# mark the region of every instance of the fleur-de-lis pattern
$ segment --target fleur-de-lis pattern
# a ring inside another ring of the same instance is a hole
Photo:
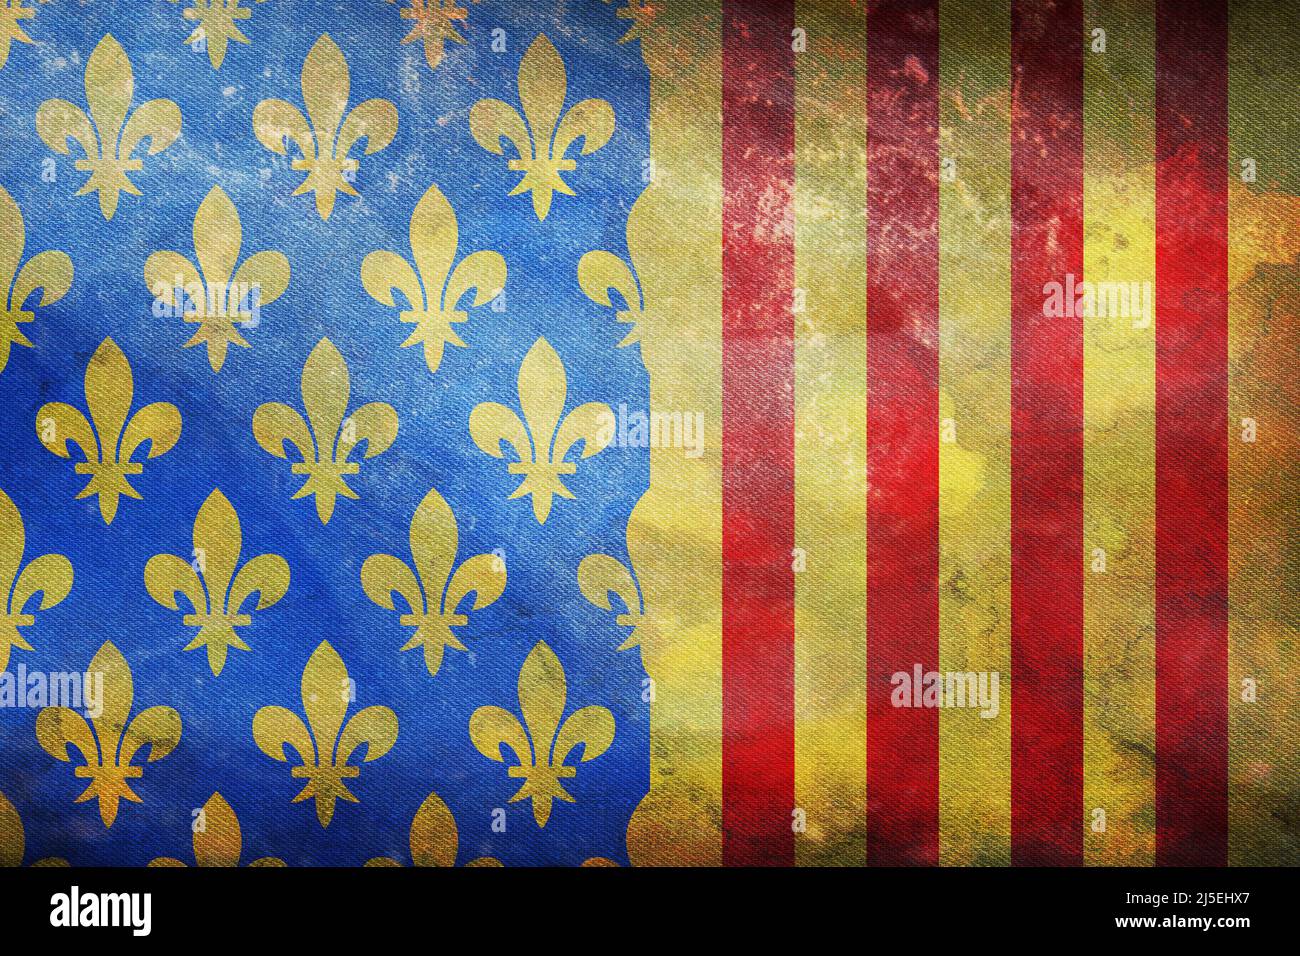
[[[370,252],[362,262],[361,279],[368,294],[383,305],[396,306],[394,292],[400,292],[410,306],[399,314],[402,322],[416,326],[400,347],[423,345],[425,360],[430,373],[438,371],[445,345],[467,347],[452,327],[467,320],[467,312],[458,307],[468,291],[475,291],[470,303],[479,307],[499,294],[504,287],[507,268],[500,253],[480,249],[457,262],[458,228],[455,212],[436,184],[430,186],[416,206],[410,221],[410,242],[415,268],[398,254],[385,250]]]
[[[615,129],[615,114],[607,100],[587,98],[564,110],[569,85],[563,60],[547,36],[539,34],[521,60],[518,76],[518,96],[524,115],[503,100],[490,98],[477,101],[470,113],[470,129],[478,144],[493,154],[504,155],[503,138],[511,143],[518,157],[509,161],[509,170],[524,174],[509,195],[530,192],[538,221],[546,220],[555,191],[569,196],[576,194],[561,174],[577,169],[577,161],[567,156],[568,150],[582,138],[581,155],[589,155],[608,143]]]
[[[273,302],[286,292],[291,269],[285,255],[275,250],[260,251],[239,262],[243,233],[237,209],[220,186],[214,186],[199,206],[193,224],[193,240],[197,265],[181,253],[165,250],[152,253],[144,264],[144,279],[153,294],[172,309],[183,312],[184,321],[199,326],[183,347],[206,346],[209,364],[214,372],[221,372],[230,345],[249,346],[236,327],[251,322],[254,310]]]
[[[23,30],[21,21],[35,17],[35,9],[29,6],[24,6],[24,0],[0,0],[0,70],[4,67],[9,57],[12,41],[30,44],[34,42]]]
[[[43,307],[62,299],[71,287],[74,271],[71,259],[65,252],[54,250],[41,251],[23,263],[22,258],[26,241],[25,226],[21,211],[8,192],[0,186],[0,312],[0,372],[5,371],[13,344],[33,347],[18,326],[34,320],[33,312],[25,308],[34,291],[41,289],[41,296],[34,304]]]
[[[184,19],[197,22],[194,30],[184,42],[189,46],[201,42],[205,44],[211,65],[215,69],[221,69],[230,41],[249,45],[251,41],[239,30],[238,21],[250,19],[252,10],[240,5],[240,0],[191,0],[191,5],[183,10]]]
[[[219,792],[215,792],[202,807],[192,826],[195,865],[199,867],[238,867],[243,850],[242,833],[237,815],[226,800]],[[169,857],[159,857],[150,862],[150,867],[183,867],[187,865],[181,860]],[[253,867],[281,867],[285,865],[283,861],[274,857],[262,857],[247,864]]]
[[[410,4],[400,10],[401,19],[412,21],[410,33],[401,41],[403,45],[422,40],[426,62],[430,69],[436,69],[442,60],[446,41],[464,45],[466,41],[457,29],[456,22],[466,20],[468,10],[457,5],[456,0],[406,0]]]
[[[314,192],[318,214],[322,220],[328,220],[333,210],[337,193],[359,196],[352,183],[360,164],[349,154],[361,139],[366,139],[364,155],[371,155],[387,147],[397,134],[398,113],[391,100],[372,98],[349,109],[350,75],[348,64],[337,44],[328,34],[322,34],[305,58],[301,76],[301,88],[307,115],[284,99],[262,100],[253,111],[253,128],[259,143],[276,154],[287,155],[286,140],[292,140],[302,154],[292,161],[292,169],[308,173],[292,195]]]
[[[26,837],[21,818],[16,809],[5,794],[0,791],[0,868],[22,867],[26,851]],[[51,857],[35,861],[31,865],[35,867],[68,867],[67,861],[61,858]]]
[[[25,529],[21,513],[4,491],[0,489],[0,604],[4,613],[0,618],[0,674],[7,669],[12,649],[31,651],[32,647],[23,637],[20,629],[34,624],[35,618],[31,610],[45,611],[61,603],[71,591],[74,576],[71,562],[63,554],[45,554],[23,563],[26,540]],[[37,593],[42,596],[35,608],[28,607]]]
[[[585,706],[564,718],[568,687],[562,665],[552,650],[543,642],[537,642],[525,660],[518,677],[518,701],[523,720],[503,708],[491,705],[478,708],[471,717],[469,731],[475,747],[485,756],[497,762],[508,762],[503,747],[509,750],[517,762],[506,771],[511,778],[522,778],[523,783],[509,801],[531,799],[534,818],[539,827],[545,827],[550,817],[553,800],[575,801],[560,781],[574,777],[578,769],[565,763],[578,747],[582,748],[579,762],[590,761],[602,755],[611,745],[615,732],[614,716],[607,708],[597,705]]]
[[[99,714],[88,721],[78,711],[66,706],[51,706],[40,711],[36,723],[36,737],[41,746],[55,759],[71,763],[74,749],[85,763],[75,766],[74,776],[91,781],[75,803],[96,799],[104,827],[111,827],[116,819],[120,801],[141,802],[128,782],[141,777],[144,769],[131,763],[138,754],[147,753],[146,762],[152,763],[168,756],[180,742],[182,730],[180,714],[169,705],[152,706],[131,717],[134,700],[134,684],[128,663],[112,642],[104,642],[85,670],[91,680],[102,680],[102,700]]]
[[[608,423],[614,414],[606,403],[587,402],[566,413],[567,374],[561,358],[543,337],[537,340],[522,361],[517,381],[519,406],[524,416],[497,402],[485,402],[475,406],[469,421],[470,433],[478,448],[495,458],[505,458],[504,443],[513,449],[517,460],[507,465],[509,474],[524,476],[510,497],[531,496],[536,520],[544,524],[550,513],[553,497],[575,498],[561,478],[577,473],[577,465],[566,458],[581,442],[580,458],[587,459],[603,450],[613,438]]]
[[[44,101],[36,115],[36,128],[41,138],[55,153],[70,154],[69,139],[78,143],[86,157],[76,161],[75,168],[91,175],[76,195],[97,191],[102,214],[107,221],[114,217],[122,191],[137,196],[142,194],[127,174],[143,169],[143,161],[132,156],[137,148],[148,139],[147,156],[157,155],[177,140],[181,132],[181,111],[175,102],[164,98],[152,99],[131,110],[135,86],[131,62],[119,42],[110,34],[102,39],[88,58],[85,73],[85,92],[89,113],[67,100],[57,98]]]
[[[366,594],[377,604],[389,610],[395,610],[394,594],[400,595],[410,611],[401,615],[400,624],[416,629],[401,651],[423,648],[425,663],[431,677],[437,674],[447,647],[463,652],[467,650],[452,629],[468,622],[467,614],[461,613],[463,601],[473,592],[474,599],[467,609],[477,611],[497,601],[506,586],[505,560],[495,554],[478,554],[457,565],[458,531],[454,513],[436,489],[431,489],[417,508],[411,522],[409,539],[413,567],[391,554],[372,554],[362,565],[361,578]]]
[[[454,817],[445,803],[436,792],[431,792],[418,809],[412,821],[409,836],[410,851],[413,867],[454,867],[458,853],[459,835]],[[367,860],[366,867],[392,867],[401,865],[400,861],[389,857],[378,857]],[[488,866],[501,866],[500,861],[491,857],[479,857],[464,864],[471,867]]]
[[[85,460],[74,465],[74,473],[91,477],[77,497],[98,496],[101,515],[106,524],[112,524],[121,496],[138,499],[142,496],[127,480],[144,472],[142,463],[133,461],[133,456],[147,441],[149,460],[171,451],[181,436],[182,421],[178,408],[167,402],[155,402],[132,412],[134,381],[130,363],[114,341],[106,337],[91,358],[85,371],[84,392],[90,418],[77,408],[62,402],[47,403],[37,411],[36,431],[46,449],[61,458],[71,458],[70,443],[79,448]]]
[[[350,380],[346,362],[329,339],[322,339],[307,358],[301,377],[301,391],[306,416],[279,401],[258,406],[253,418],[253,431],[259,446],[278,458],[287,458],[286,443],[296,448],[302,460],[292,465],[291,473],[306,476],[306,481],[292,498],[314,495],[319,520],[326,525],[332,517],[337,496],[359,498],[344,479],[359,472],[360,465],[348,458],[363,441],[367,460],[386,451],[396,439],[399,424],[395,409],[383,402],[369,402],[349,414]]]
[[[640,655],[616,653],[641,641],[639,582],[620,543],[645,470],[635,454],[607,454],[609,403],[643,400],[639,351],[614,352],[614,301],[638,283],[607,286],[611,306],[591,307],[574,272],[587,249],[635,261],[621,240],[626,214],[642,190],[649,138],[638,50],[617,46],[627,18],[610,6],[532,11],[495,0],[393,0],[392,6],[251,0],[173,0],[140,17],[40,0],[0,0],[0,94],[19,131],[0,157],[0,423],[0,457],[9,463],[0,504],[0,719],[18,733],[0,765],[0,864],[197,866],[625,864],[627,822],[646,790],[649,732]]]
[[[259,597],[252,610],[260,611],[281,601],[289,587],[290,569],[284,558],[276,554],[260,554],[241,565],[242,532],[238,514],[219,489],[214,490],[200,508],[193,527],[193,561],[173,554],[157,554],[148,560],[144,573],[146,588],[155,601],[172,610],[179,610],[178,596],[184,596],[192,610],[182,618],[183,625],[199,629],[183,650],[206,648],[209,666],[214,677],[221,675],[229,649],[250,650],[235,628],[249,626],[253,620],[244,608],[254,593]]]
[[[347,787],[346,781],[358,777],[361,769],[348,763],[364,746],[363,763],[383,757],[395,744],[398,734],[398,721],[392,709],[381,705],[368,706],[344,721],[353,697],[353,685],[343,662],[329,642],[322,642],[310,657],[302,674],[301,699],[307,722],[283,706],[264,706],[254,715],[253,736],[261,751],[280,762],[289,761],[285,748],[291,748],[302,764],[292,768],[292,777],[308,781],[292,802],[314,799],[319,823],[325,828],[332,822],[336,801],[359,802]]]
[[[616,613],[616,624],[621,627],[633,627],[633,631],[617,649],[623,651],[639,645],[641,640],[636,631],[644,621],[644,603],[638,586],[632,573],[623,562],[607,554],[592,554],[583,559],[578,568],[577,577],[580,590],[586,600],[593,605],[605,611],[615,611],[611,596],[616,596],[625,610]]]

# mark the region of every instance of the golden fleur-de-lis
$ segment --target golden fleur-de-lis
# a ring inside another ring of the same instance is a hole
[[[192,837],[195,863],[199,868],[218,867],[238,867],[242,852],[242,833],[237,816],[223,796],[215,791],[201,809],[192,828]],[[185,863],[179,859],[160,856],[149,863],[149,867],[186,867]],[[283,860],[271,856],[253,860],[248,866],[255,867],[285,867]]]
[[[453,21],[466,20],[467,10],[456,5],[456,0],[408,0],[410,5],[400,11],[401,19],[413,21],[411,32],[401,41],[403,45],[419,40],[423,41],[426,62],[431,69],[436,69],[443,57],[445,40],[464,45],[465,41],[456,28]]]
[[[296,106],[280,98],[260,101],[253,113],[254,134],[264,147],[280,155],[287,155],[286,139],[292,139],[303,155],[292,161],[291,168],[308,174],[292,195],[314,192],[319,216],[326,221],[330,217],[338,190],[353,196],[359,195],[351,184],[360,163],[348,153],[364,137],[367,141],[364,154],[368,156],[390,145],[397,132],[398,112],[392,102],[374,97],[348,110],[350,87],[349,67],[341,51],[328,34],[322,34],[308,53],[301,74],[301,88],[310,123]]]
[[[431,792],[418,809],[410,826],[409,841],[412,863],[416,867],[438,867],[447,868],[455,866],[458,848],[458,830],[453,814],[436,792]],[[390,857],[376,857],[366,862],[366,867],[393,867],[402,866],[399,861]],[[491,857],[480,857],[465,863],[471,867],[491,866],[498,867],[502,865],[499,860]]]
[[[249,19],[252,10],[240,6],[240,0],[192,0],[192,5],[183,11],[183,18],[197,22],[195,29],[184,42],[189,46],[199,41],[205,42],[212,67],[219,70],[223,62],[230,41],[249,44],[249,40],[239,29],[235,21]]]
[[[240,335],[235,325],[253,320],[253,310],[277,300],[287,288],[291,270],[284,254],[273,250],[256,252],[239,263],[243,231],[236,207],[219,185],[213,187],[199,206],[192,227],[197,265],[180,253],[166,250],[152,253],[145,262],[143,278],[157,299],[176,310],[184,309],[184,321],[199,326],[184,348],[205,344],[211,369],[218,373],[224,365],[229,344],[246,347],[250,344]]]
[[[577,162],[565,155],[580,137],[583,141],[581,155],[590,155],[608,142],[615,130],[615,115],[608,101],[590,97],[563,111],[567,93],[567,76],[563,60],[547,37],[539,34],[522,58],[518,73],[518,89],[525,120],[514,107],[499,99],[481,99],[472,107],[469,119],[472,134],[481,147],[496,155],[504,155],[502,138],[513,144],[519,157],[509,161],[509,170],[525,174],[509,195],[531,192],[535,214],[540,221],[547,217],[554,192],[575,195],[560,173],[574,170]]]
[[[142,194],[126,174],[143,169],[142,161],[131,156],[145,139],[149,140],[147,154],[152,156],[169,147],[181,133],[181,114],[176,102],[160,98],[147,101],[131,113],[130,108],[134,95],[134,80],[130,60],[114,36],[106,35],[88,57],[84,81],[89,114],[69,101],[56,98],[43,101],[36,114],[36,128],[43,141],[56,153],[70,154],[69,139],[77,141],[87,158],[75,162],[75,169],[92,174],[76,195],[98,191],[101,211],[106,219],[112,219],[122,191],[135,195]]]
[[[144,574],[146,588],[155,601],[172,610],[179,610],[178,595],[183,595],[193,610],[182,618],[183,625],[200,629],[183,650],[191,651],[205,646],[212,675],[219,677],[226,661],[228,649],[250,650],[234,628],[251,625],[251,618],[243,608],[254,593],[260,595],[253,609],[262,610],[280,601],[289,587],[290,569],[284,558],[275,554],[260,554],[241,566],[242,532],[237,512],[218,488],[211,493],[199,509],[193,529],[193,561],[168,553],[153,555],[146,564]]]
[[[394,291],[401,292],[410,307],[399,314],[402,322],[416,326],[401,347],[423,344],[428,371],[437,372],[446,344],[466,347],[452,326],[467,320],[467,312],[457,307],[467,291],[474,289],[473,306],[481,306],[502,292],[506,277],[506,262],[497,251],[477,250],[456,263],[458,225],[454,211],[436,184],[429,187],[415,207],[410,223],[410,242],[415,269],[401,256],[385,249],[369,253],[363,261],[361,271],[362,284],[370,296],[385,306],[396,306]]]
[[[646,26],[652,22],[658,10],[658,6],[646,0],[626,0],[625,5],[617,9],[616,14],[617,18],[631,21],[626,33],[618,42],[625,43],[633,39],[644,38]],[[607,5],[611,0],[603,0]]]
[[[641,323],[645,317],[644,302],[639,285],[631,268],[625,261],[612,253],[602,250],[595,250],[585,254],[578,264],[578,280],[583,292],[593,301],[602,306],[617,308],[616,321],[631,326],[623,340],[617,344],[619,348],[641,341]],[[611,291],[617,293],[622,298],[623,308],[619,309],[610,295]]]
[[[23,0],[0,0],[0,70],[6,65],[12,41],[17,41],[30,44],[34,43],[23,30],[19,21],[35,17],[35,9],[23,6]]]
[[[98,495],[102,519],[110,524],[116,513],[120,496],[141,498],[127,478],[142,473],[144,465],[131,459],[144,443],[149,441],[149,460],[167,452],[178,442],[183,422],[175,405],[163,402],[152,403],[131,414],[134,391],[133,374],[128,360],[112,338],[105,338],[91,358],[85,374],[84,389],[90,420],[78,409],[61,401],[44,404],[37,413],[36,426],[42,445],[60,458],[70,458],[69,441],[80,449],[86,461],[75,464],[74,472],[91,478],[76,498]]]
[[[394,408],[383,402],[369,402],[348,415],[350,380],[346,362],[328,338],[320,340],[305,362],[301,378],[301,392],[307,416],[280,402],[265,403],[256,409],[253,419],[254,436],[263,449],[279,458],[288,459],[285,443],[293,444],[303,461],[292,464],[291,473],[308,476],[303,486],[293,495],[294,499],[314,494],[319,518],[326,525],[332,516],[337,494],[354,500],[359,496],[345,483],[344,476],[358,474],[360,465],[347,459],[361,442],[366,442],[364,458],[371,458],[387,450],[397,437],[398,419]]]
[[[43,291],[37,305],[46,306],[62,298],[69,291],[73,277],[73,267],[70,257],[62,251],[48,250],[38,253],[23,264],[22,257],[25,245],[25,225],[20,208],[4,188],[0,186],[0,282],[3,286],[0,290],[0,373],[7,365],[12,345],[31,347],[31,343],[18,328],[34,319],[34,313],[24,308],[37,288]]]
[[[616,625],[634,628],[633,632],[616,650],[623,651],[639,645],[641,641],[636,630],[644,621],[644,605],[639,588],[632,573],[623,562],[607,554],[598,553],[589,555],[580,562],[577,575],[580,590],[586,600],[593,605],[606,611],[614,610],[610,595],[616,596],[626,609],[616,615]]]
[[[101,819],[106,827],[111,827],[117,815],[119,800],[142,802],[126,781],[142,777],[143,768],[131,765],[133,758],[147,746],[149,763],[162,759],[174,750],[181,738],[181,721],[178,712],[169,706],[153,706],[130,718],[134,695],[133,679],[127,661],[111,642],[104,642],[85,671],[91,680],[102,679],[102,711],[88,723],[80,713],[68,707],[47,707],[40,711],[36,723],[36,735],[39,743],[50,755],[61,761],[71,762],[70,748],[75,748],[86,763],[73,771],[76,777],[90,779],[90,785],[74,802],[98,799]]]
[[[508,747],[519,764],[508,768],[508,776],[525,781],[510,802],[531,798],[534,817],[540,828],[549,820],[553,799],[574,802],[559,781],[576,776],[576,769],[565,762],[579,745],[583,746],[579,763],[589,761],[603,754],[611,744],[616,730],[613,715],[607,708],[596,705],[583,707],[562,721],[567,697],[567,684],[561,663],[546,643],[539,641],[528,654],[518,677],[518,696],[523,722],[505,709],[494,706],[479,707],[471,716],[468,732],[475,747],[486,757],[499,762],[507,762],[501,748]]]
[[[34,617],[26,612],[27,606],[38,592],[42,595],[37,609],[44,611],[62,602],[70,592],[73,581],[73,568],[65,555],[47,554],[37,557],[24,566],[25,528],[21,514],[10,498],[0,489],[0,589],[0,611],[0,674],[7,669],[12,647],[31,652],[32,648],[22,636],[19,628],[33,625]]]
[[[380,758],[392,748],[399,732],[395,713],[386,706],[368,706],[343,723],[353,697],[353,686],[343,661],[328,642],[321,642],[308,661],[302,676],[301,697],[308,724],[285,707],[269,706],[258,709],[253,720],[253,736],[260,749],[275,760],[288,762],[285,746],[291,747],[303,764],[292,769],[291,776],[308,781],[293,803],[314,797],[319,824],[329,826],[338,799],[358,802],[344,781],[359,776],[360,768],[347,763],[364,744],[364,763]]]
[[[431,489],[415,510],[410,527],[409,539],[414,569],[391,554],[374,554],[367,558],[360,569],[363,588],[373,602],[389,610],[396,610],[393,594],[399,594],[410,610],[399,618],[401,625],[417,629],[401,650],[405,652],[423,646],[426,666],[431,676],[438,674],[446,647],[467,651],[451,628],[468,623],[466,614],[459,613],[461,604],[472,591],[475,596],[469,610],[478,610],[498,600],[507,582],[504,560],[493,554],[480,554],[467,559],[457,567],[458,529],[454,513],[436,489]]]
[[[576,473],[576,463],[566,461],[566,456],[581,441],[581,458],[588,458],[603,450],[613,438],[607,423],[613,416],[612,410],[604,403],[586,403],[564,414],[567,397],[567,375],[561,358],[544,338],[539,338],[524,358],[516,381],[523,420],[514,410],[495,402],[482,402],[473,409],[469,422],[471,437],[481,450],[497,459],[506,456],[501,442],[509,443],[519,460],[508,465],[508,473],[524,476],[510,498],[532,495],[535,518],[544,524],[550,512],[553,494],[572,499],[574,495],[564,485],[560,477]]]
[[[0,868],[12,868],[21,866],[26,851],[25,832],[21,819],[16,809],[4,793],[0,792]],[[52,857],[34,861],[31,865],[35,867],[65,867],[69,865],[65,859]]]

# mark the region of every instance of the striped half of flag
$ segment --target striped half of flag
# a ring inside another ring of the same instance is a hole
[[[641,35],[651,79],[651,154],[658,178],[629,244],[644,243],[646,308],[678,317],[644,342],[654,406],[721,415],[720,443],[692,462],[667,449],[651,450],[651,487],[629,529],[650,616],[645,664],[658,689],[651,710],[652,789],[628,828],[632,862],[759,864],[1293,864],[1300,860],[1297,676],[1297,447],[1300,437],[1294,377],[1300,261],[1300,173],[1294,162],[1298,25],[1294,6],[1183,0],[872,0],[868,2],[786,2],[661,5]]]

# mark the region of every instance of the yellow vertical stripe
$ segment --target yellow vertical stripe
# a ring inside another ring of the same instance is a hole
[[[721,861],[721,155],[721,9],[716,0],[688,5],[660,4],[634,21],[651,77],[650,133],[653,180],[630,214],[628,228],[629,251],[639,275],[646,308],[641,349],[649,373],[652,411],[701,412],[706,429],[703,455],[690,459],[674,448],[652,448],[650,488],[634,510],[628,532],[630,554],[647,605],[641,653],[654,687],[651,708],[651,789],[628,825],[628,854],[635,865],[718,865]]]
[[[1000,705],[997,717],[985,718],[974,708],[943,709],[940,716],[940,860],[945,865],[1009,863],[1010,845],[1010,19],[1009,0],[947,0],[941,4],[940,39],[940,367],[940,669],[998,672]]]
[[[798,552],[795,556],[795,787],[797,807],[805,814],[806,830],[795,833],[798,864],[861,865],[865,860],[865,188],[865,10],[849,0],[798,0],[795,21],[806,37],[806,50],[796,53],[795,308],[795,521]]]
[[[1300,352],[1300,167],[1294,155],[1300,130],[1300,40],[1293,6],[1288,4],[1233,3],[1231,10],[1229,79],[1229,556],[1229,860],[1234,865],[1295,865],[1300,862],[1300,704],[1300,514],[1300,389],[1297,385],[1296,359]]]
[[[1155,317],[1154,19],[1151,4],[1137,0],[1087,0],[1084,99],[1084,281],[1084,333],[1084,756],[1085,862],[1094,865],[1152,865],[1155,847],[1154,790],[1155,723],[1154,624]],[[1087,315],[1090,290],[1093,314]]]

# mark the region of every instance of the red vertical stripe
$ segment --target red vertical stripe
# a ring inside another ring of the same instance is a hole
[[[932,708],[892,706],[892,675],[901,671],[911,680],[918,663],[924,673],[938,669],[938,20],[937,0],[885,0],[869,7],[867,79],[867,560],[867,861],[882,864],[938,864],[938,711]]]
[[[1083,630],[1082,597],[1083,355],[1081,318],[1046,316],[1047,284],[1082,280],[1083,135],[1082,130],[1084,32],[1081,0],[1012,0],[1012,222],[1011,543],[1012,739],[1011,766],[1012,860],[1019,864],[1079,864],[1082,859]]]
[[[722,598],[723,794],[724,862],[734,865],[793,864],[791,816],[794,806],[794,593],[791,560],[794,538],[793,340],[794,242],[793,228],[794,70],[791,34],[794,27],[793,0],[757,3],[726,0],[723,5],[723,561]]]
[[[1156,767],[1157,862],[1164,865],[1225,865],[1227,860],[1227,550],[1228,546],[1227,397],[1227,4],[1215,0],[1160,0],[1157,6],[1156,95]]]

